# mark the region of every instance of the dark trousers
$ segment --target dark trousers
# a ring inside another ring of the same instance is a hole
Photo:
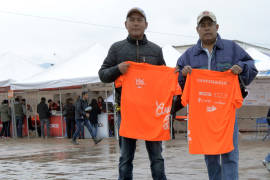
[[[91,125],[88,119],[76,119],[76,130],[73,136],[73,140],[76,140],[79,135],[80,131],[81,133],[84,128],[84,126],[86,126],[92,137],[94,140],[96,137],[96,132],[94,127],[92,126],[94,125]]]
[[[3,126],[0,134],[0,137],[4,135],[6,137],[10,137],[10,122],[9,121],[7,122],[3,122]]]
[[[72,137],[75,132],[75,119],[73,118],[68,118],[67,116],[66,120],[66,124],[67,128],[66,126],[67,132],[67,136],[68,138],[72,138]]]
[[[32,122],[31,116],[29,116],[27,120],[28,120],[28,129],[32,131],[35,130],[35,127],[33,127]]]
[[[119,136],[120,155],[119,164],[119,180],[132,180],[133,178],[133,161],[136,148],[136,139],[127,138]],[[162,156],[162,141],[145,141],[146,148],[148,153],[148,157],[149,157],[152,176],[153,180],[165,180],[167,179],[165,173],[164,160]],[[118,118],[118,127],[120,127],[121,119],[120,115]]]
[[[16,121],[17,135],[18,137],[22,137],[22,129],[23,121],[23,117],[17,116],[16,117]]]

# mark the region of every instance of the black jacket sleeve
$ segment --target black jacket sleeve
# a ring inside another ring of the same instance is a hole
[[[99,77],[102,82],[106,83],[110,83],[115,81],[121,74],[120,70],[119,70],[117,61],[115,52],[115,48],[113,44],[109,50],[108,54],[103,63],[99,71]]]

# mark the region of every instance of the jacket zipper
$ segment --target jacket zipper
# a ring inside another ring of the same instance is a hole
[[[136,61],[139,62],[139,42],[140,41],[136,40],[136,47],[137,45],[136,50]]]

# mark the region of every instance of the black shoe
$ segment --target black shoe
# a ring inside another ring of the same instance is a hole
[[[79,143],[75,140],[72,139],[71,143],[72,141],[72,144],[77,145],[79,145]]]
[[[94,139],[93,139],[95,143],[96,144],[97,144],[103,140],[103,138],[98,138],[100,139],[96,138]]]

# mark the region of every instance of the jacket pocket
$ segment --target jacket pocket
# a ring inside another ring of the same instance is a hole
[[[228,57],[220,57],[216,59],[216,64],[218,72],[219,71],[223,71],[221,72],[229,70],[232,66],[232,58]]]

